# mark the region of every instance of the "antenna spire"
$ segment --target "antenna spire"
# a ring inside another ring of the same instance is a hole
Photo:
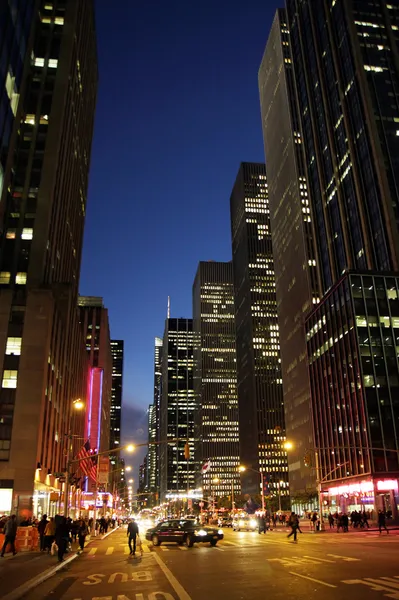
[[[170,296],[168,296],[167,311],[167,317],[169,320],[170,316]]]

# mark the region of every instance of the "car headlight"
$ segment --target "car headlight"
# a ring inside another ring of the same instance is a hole
[[[199,530],[198,531],[194,533],[199,536],[204,536],[208,535],[207,531],[206,531],[202,529],[201,529]]]
[[[256,527],[257,525],[257,523],[253,518],[249,523],[251,527]]]
[[[244,521],[240,520],[242,521],[239,521],[238,525],[241,527],[243,527],[245,525]]]
[[[218,532],[219,535],[223,535],[223,530],[221,529],[219,529]]]

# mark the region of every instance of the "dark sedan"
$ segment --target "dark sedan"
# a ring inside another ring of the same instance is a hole
[[[156,526],[146,531],[146,539],[153,542],[154,546],[158,546],[163,542],[175,542],[179,544],[184,544],[188,547],[192,547],[195,542],[209,542],[211,546],[216,546],[217,542],[224,538],[223,531],[217,528],[209,527],[204,527],[198,524],[193,520],[186,520],[170,519],[160,523]]]

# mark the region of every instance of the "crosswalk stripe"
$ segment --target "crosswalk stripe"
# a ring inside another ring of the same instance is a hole
[[[160,550],[165,551],[163,552],[168,551],[169,551],[169,548],[167,548],[164,546],[159,546]]]
[[[130,554],[130,550],[128,546],[125,546],[124,550],[124,554]]]
[[[183,551],[187,551],[188,549],[187,547],[183,546],[178,546],[179,549]]]
[[[88,553],[90,555],[94,555],[97,551],[97,547],[93,548],[91,548]]]
[[[148,545],[146,544],[142,544],[143,553],[144,552],[148,552],[146,553],[150,552],[150,549]]]
[[[105,554],[107,555],[111,555],[113,553],[114,549],[114,547],[108,547]]]

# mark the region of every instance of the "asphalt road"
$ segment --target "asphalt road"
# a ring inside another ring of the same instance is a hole
[[[166,544],[154,549],[151,543],[145,543],[143,556],[132,558],[128,555],[125,530],[118,530],[103,541],[90,546],[83,555],[24,597],[30,600],[260,600],[269,599],[322,600],[377,600],[385,598],[399,599],[399,531],[381,535],[373,532],[339,534],[323,533],[299,535],[297,543],[292,542],[283,531],[269,532],[265,535],[249,532],[234,532],[225,529],[225,539],[214,548],[204,545],[196,545],[190,549],[172,544]]]

